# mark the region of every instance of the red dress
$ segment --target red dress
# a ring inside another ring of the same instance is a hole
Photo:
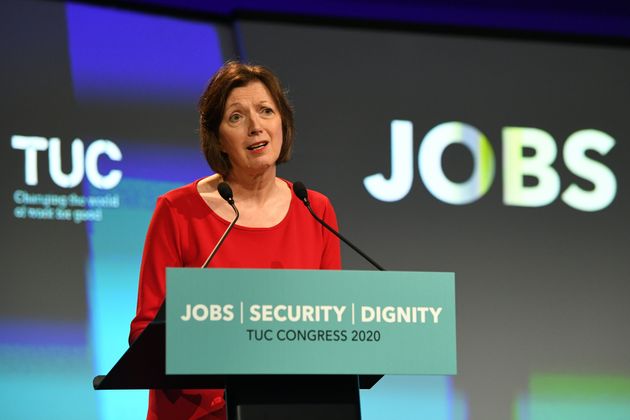
[[[198,181],[168,192],[159,198],[147,233],[141,266],[136,316],[131,323],[130,342],[134,341],[155,316],[165,297],[165,267],[200,267],[204,262],[229,223],[212,211],[197,190]],[[211,263],[209,267],[236,268],[321,269],[341,269],[340,248],[338,239],[315,221],[301,201],[293,193],[287,216],[279,224],[268,228],[253,228],[236,225],[227,238]],[[149,396],[149,407],[147,419],[225,419],[225,403],[223,399],[223,390],[151,390]],[[317,192],[309,190],[309,198],[314,212],[331,226],[337,228],[336,216],[328,198]]]

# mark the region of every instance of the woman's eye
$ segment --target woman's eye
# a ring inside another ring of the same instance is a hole
[[[228,120],[232,123],[235,123],[241,120],[242,116],[239,114],[234,114],[230,115]]]
[[[270,115],[274,114],[274,110],[271,108],[266,107],[262,109],[262,114],[265,115]]]

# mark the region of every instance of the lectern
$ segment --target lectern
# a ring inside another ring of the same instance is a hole
[[[433,273],[295,270],[167,269],[167,299],[157,315],[106,376],[94,377],[93,389],[226,389],[228,419],[250,420],[321,419],[360,420],[359,388],[369,389],[385,374],[456,374],[454,284],[454,275],[450,273]]]

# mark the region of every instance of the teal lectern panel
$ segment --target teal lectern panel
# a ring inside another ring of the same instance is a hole
[[[167,274],[166,374],[457,374],[454,273],[303,270],[206,269],[169,268]]]

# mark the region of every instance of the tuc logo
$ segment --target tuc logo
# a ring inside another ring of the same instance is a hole
[[[114,189],[122,179],[122,171],[114,169],[105,174],[100,173],[98,167],[98,160],[101,155],[106,155],[111,161],[122,161],[122,152],[115,143],[109,140],[95,140],[86,149],[82,140],[76,138],[71,145],[71,172],[66,174],[62,171],[61,152],[61,142],[59,138],[48,138],[33,136],[12,135],[11,144],[13,149],[24,151],[25,164],[24,168],[25,184],[33,186],[37,185],[39,181],[38,161],[37,156],[38,152],[48,150],[48,158],[49,174],[53,182],[61,188],[72,188],[78,186],[85,176],[94,187],[105,190]]]
[[[560,195],[561,200],[574,209],[591,212],[604,209],[615,199],[617,188],[616,176],[607,166],[587,156],[586,151],[594,151],[604,156],[615,146],[615,139],[602,131],[590,129],[576,131],[567,138],[562,149],[562,157],[567,168],[574,174],[592,183],[595,187],[587,191],[572,183],[561,193],[560,176],[552,166],[558,155],[556,142],[550,134],[538,128],[520,127],[504,127],[502,131],[503,203],[511,206],[538,207],[550,204]],[[448,204],[461,205],[472,203],[485,195],[494,180],[496,163],[493,148],[484,134],[474,127],[466,123],[454,121],[440,124],[431,129],[422,140],[418,153],[418,165],[420,178],[434,197]],[[403,120],[392,120],[391,125],[391,176],[388,180],[380,173],[367,176],[363,182],[366,189],[374,198],[388,203],[402,200],[410,191],[413,179],[413,123]],[[473,173],[465,182],[453,182],[446,176],[442,167],[442,156],[447,146],[458,143],[464,145],[473,155]],[[536,185],[525,185],[525,176],[536,178]],[[523,154],[525,149],[534,150],[534,155]]]

